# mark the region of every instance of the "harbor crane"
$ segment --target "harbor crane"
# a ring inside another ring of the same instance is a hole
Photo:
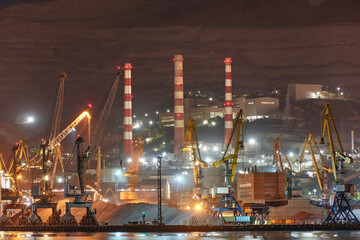
[[[329,201],[328,180],[328,173],[333,171],[332,170],[332,169],[327,167],[327,165],[322,155],[318,145],[312,132],[311,131],[305,139],[303,146],[301,155],[299,161],[300,169],[300,173],[302,169],[301,169],[306,151],[309,149],[311,156],[313,165],[321,193],[321,201],[320,205],[325,207],[329,205]],[[321,166],[319,168],[319,165],[316,159],[315,154],[313,147],[314,146],[315,147],[320,158],[321,162]]]
[[[90,124],[90,119],[91,119],[89,111],[84,111],[71,123],[60,133],[54,138],[50,141],[42,141],[40,148],[40,156],[42,156],[42,176],[41,180],[43,186],[37,185],[31,187],[31,195],[36,201],[36,199],[40,200],[32,204],[32,213],[28,220],[32,224],[41,224],[42,222],[41,218],[38,216],[37,211],[38,208],[52,208],[52,214],[49,218],[47,222],[50,225],[58,224],[61,222],[60,213],[57,209],[57,203],[51,202],[54,195],[52,191],[52,184],[51,180],[53,180],[55,176],[50,176],[51,170],[53,166],[53,162],[51,158],[51,153],[54,148],[60,144],[62,140],[66,138],[69,134],[83,119],[88,118],[88,124]],[[54,169],[51,174],[55,174]]]
[[[221,188],[217,188],[216,192],[223,195],[216,207],[214,209],[214,216],[218,218],[224,216],[224,213],[230,212],[234,216],[238,216],[243,215],[242,209],[232,194],[234,192],[233,185],[235,179],[237,166],[237,162],[239,150],[244,148],[244,144],[243,146],[245,136],[246,128],[248,120],[245,114],[241,108],[237,115],[234,123],[234,127],[225,151],[221,160],[215,162],[211,165],[215,168],[219,167],[223,162],[225,165],[225,187]],[[230,151],[234,135],[236,135],[234,151],[232,154]]]
[[[287,180],[287,188],[286,186],[287,192],[287,198],[290,199],[295,196],[297,197],[301,196],[301,190],[293,188],[292,175],[294,174],[298,174],[298,173],[294,171],[285,151],[281,141],[280,138],[276,138],[274,142],[273,153],[273,165],[275,165],[276,169],[277,172],[281,172],[286,174]],[[285,160],[285,163],[283,163],[283,160]]]
[[[353,163],[353,159],[345,154],[344,154],[340,139],[334,121],[329,104],[327,104],[321,113],[321,139],[320,144],[324,144],[326,132],[330,151],[332,167],[332,171],[334,175],[335,183],[335,196],[333,205],[329,214],[325,220],[324,224],[354,223],[359,223],[359,221],[355,215],[352,211],[349,200],[348,195],[353,196],[356,190],[356,186],[352,184],[345,184],[342,178],[344,171],[344,163],[349,164]],[[335,151],[335,145],[333,139],[333,131],[336,137],[337,143],[339,149]]]
[[[122,79],[123,75],[123,71],[118,66],[118,70],[106,100],[99,115],[96,115],[96,121],[92,120],[91,123],[93,129],[93,133],[87,149],[83,152],[81,149],[84,140],[81,136],[75,142],[77,161],[76,168],[76,172],[78,176],[79,186],[74,186],[68,183],[68,176],[69,170],[65,172],[64,194],[65,198],[73,198],[74,201],[66,203],[66,211],[62,218],[63,222],[68,225],[77,225],[77,222],[75,218],[71,213],[71,208],[86,208],[86,213],[79,223],[81,225],[99,225],[95,215],[97,210],[92,210],[92,201],[88,201],[87,199],[90,194],[86,192],[84,183],[85,179],[85,167],[90,158],[92,153],[96,151],[99,145],[112,107],[118,86]]]
[[[203,178],[204,178],[202,169],[208,167],[207,163],[202,160],[201,156],[197,137],[196,130],[193,119],[189,117],[186,128],[184,142],[184,147],[182,151],[189,152],[189,157],[193,163],[193,174],[195,183],[195,187],[193,190],[193,199],[190,205],[191,209],[199,210],[203,210],[208,212],[212,212],[212,209],[207,200],[206,200],[209,196],[209,189],[203,186]]]
[[[24,169],[29,162],[28,147],[22,140],[18,141],[12,149],[9,161],[10,166],[8,168],[2,160],[2,169],[4,169],[5,175],[6,177],[10,178],[12,187],[9,189],[5,188],[1,188],[1,199],[3,203],[2,206],[2,214],[0,217],[0,224],[4,225],[13,224],[8,213],[8,210],[20,210],[21,214],[17,224],[22,225],[27,223],[26,213],[26,209],[27,205],[22,202],[23,198],[23,194],[21,191],[19,182],[21,179],[21,174]]]

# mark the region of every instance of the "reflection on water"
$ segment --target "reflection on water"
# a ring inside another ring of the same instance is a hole
[[[109,240],[123,240],[127,239],[146,240],[172,240],[189,239],[193,240],[198,239],[214,240],[221,239],[256,239],[260,240],[264,239],[268,240],[289,239],[344,239],[349,240],[356,239],[360,239],[360,231],[313,231],[311,232],[203,232],[181,233],[113,233],[39,233],[25,232],[21,233],[13,232],[0,232],[1,239],[38,240],[84,240],[89,239],[98,240],[102,239]]]

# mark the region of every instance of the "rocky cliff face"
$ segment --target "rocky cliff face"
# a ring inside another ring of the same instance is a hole
[[[99,106],[111,84],[118,64],[130,62],[134,65],[133,74],[134,112],[172,106],[173,72],[172,56],[176,54],[184,54],[184,78],[185,90],[210,88],[215,94],[223,95],[224,87],[224,57],[229,56],[233,58],[233,77],[234,93],[254,92],[273,87],[283,87],[292,82],[317,83],[341,88],[355,96],[359,88],[360,64],[360,46],[358,42],[360,35],[360,17],[354,12],[360,1],[347,1],[330,0],[326,1],[284,0],[260,1],[207,1],[203,0],[189,1],[179,1],[161,0],[157,1],[81,0],[58,0],[49,2],[22,4],[0,10],[0,97],[1,121],[12,121],[25,111],[42,114],[43,124],[48,124],[56,96],[59,74],[63,71],[67,72],[65,100],[65,122],[69,122],[90,101]],[[115,107],[122,106],[118,100]]]

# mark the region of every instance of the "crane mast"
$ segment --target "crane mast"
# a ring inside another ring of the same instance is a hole
[[[108,94],[105,104],[104,104],[100,113],[96,118],[96,121],[92,120],[90,125],[95,125],[93,128],[93,132],[91,140],[87,149],[83,152],[80,146],[84,141],[82,137],[78,138],[75,143],[77,152],[77,169],[76,169],[78,176],[80,189],[67,183],[67,176],[64,188],[64,196],[67,198],[74,198],[74,201],[66,203],[66,212],[64,216],[62,216],[62,221],[67,224],[74,225],[78,224],[75,218],[71,213],[71,208],[75,207],[79,207],[86,208],[86,213],[80,222],[80,225],[98,225],[98,222],[95,216],[96,211],[92,210],[92,202],[86,200],[89,195],[86,191],[84,185],[84,177],[85,167],[90,158],[92,153],[95,152],[100,142],[115,98],[117,89],[120,82],[123,74],[122,70],[118,66],[118,70],[111,88]]]
[[[225,165],[225,191],[222,191],[222,194],[224,194],[217,205],[214,209],[214,216],[218,218],[223,218],[223,214],[230,212],[234,216],[238,216],[244,214],[241,207],[236,200],[231,194],[233,193],[233,185],[235,178],[236,174],[237,162],[239,150],[244,147],[243,143],[244,143],[246,128],[248,120],[245,114],[241,108],[237,115],[234,123],[234,127],[225,151],[221,160],[215,162],[211,165],[215,168],[219,167],[223,162]],[[232,154],[230,151],[235,133],[236,137],[234,151]],[[216,192],[220,192],[217,189]]]

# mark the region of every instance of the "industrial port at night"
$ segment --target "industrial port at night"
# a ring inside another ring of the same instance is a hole
[[[341,3],[336,0],[299,0],[295,2],[271,0],[267,2],[242,0],[204,1],[137,0],[133,2],[110,0],[101,4],[95,0],[73,2],[65,0],[37,0],[13,2],[7,0],[0,4],[0,99],[0,108],[4,112],[0,117],[0,239],[30,239],[34,238],[79,239],[85,236],[96,239],[129,238],[144,237],[148,239],[162,238],[187,239],[197,238],[224,239],[240,238],[282,239],[359,238],[360,194],[357,188],[360,183],[360,124],[360,100],[358,96],[360,70],[357,57],[360,18],[351,11],[360,5],[354,0]]]

